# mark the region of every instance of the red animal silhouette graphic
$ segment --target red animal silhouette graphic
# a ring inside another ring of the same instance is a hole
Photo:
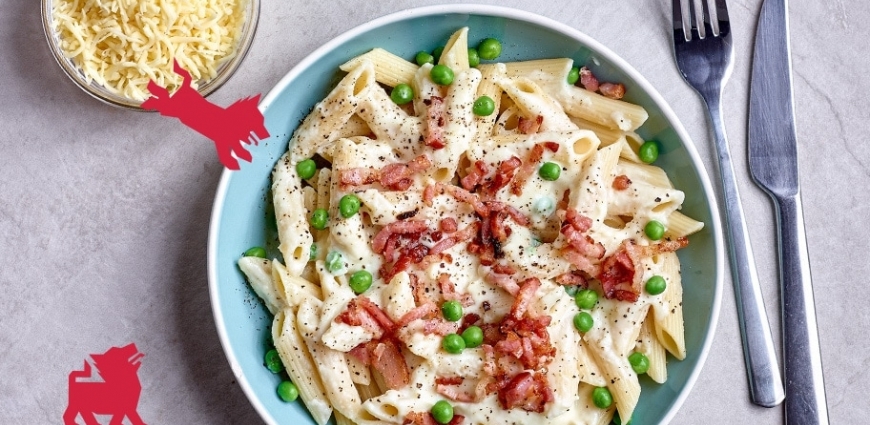
[[[141,104],[142,109],[159,111],[161,115],[178,118],[182,123],[210,139],[215,143],[219,159],[226,168],[233,170],[239,170],[239,164],[232,154],[241,159],[251,163],[252,155],[242,146],[241,142],[258,144],[258,140],[268,138],[269,134],[264,125],[264,117],[257,107],[260,96],[245,98],[237,101],[225,109],[206,100],[198,91],[191,87],[192,78],[189,72],[184,69],[175,60],[174,65],[174,72],[183,77],[183,83],[171,97],[166,89],[150,80],[148,86],[151,96]]]
[[[145,425],[136,411],[142,387],[138,378],[138,371],[143,354],[139,353],[134,343],[121,347],[113,347],[103,354],[91,354],[97,371],[103,382],[95,381],[80,382],[80,378],[93,378],[91,366],[86,359],[84,363],[84,370],[70,372],[69,377],[69,404],[63,416],[64,425],[75,425],[77,416],[81,414],[86,425],[100,425],[94,414],[113,415],[109,425],[121,425],[125,416],[135,425]]]

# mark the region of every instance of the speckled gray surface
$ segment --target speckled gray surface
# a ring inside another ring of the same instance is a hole
[[[0,0],[0,143],[5,153],[0,173],[0,422],[7,424],[59,423],[67,402],[67,376],[89,354],[134,341],[146,355],[140,375],[144,388],[138,411],[147,423],[259,424],[260,419],[236,383],[220,347],[207,292],[206,245],[211,204],[221,170],[211,142],[172,120],[153,114],[129,112],[100,104],[75,88],[51,59],[42,33],[38,1]],[[870,340],[864,336],[870,322],[866,301],[870,228],[863,221],[870,207],[870,158],[862,147],[869,132],[870,57],[860,45],[870,38],[870,3],[858,0],[821,2],[793,0],[790,6],[797,126],[804,207],[817,306],[831,424],[858,424],[870,416],[866,394],[870,388]],[[542,14],[582,30],[611,48],[645,75],[671,105],[695,141],[712,177],[717,177],[708,141],[708,127],[700,99],[679,77],[671,55],[670,0],[510,1],[496,3]],[[249,55],[234,78],[209,99],[221,105],[243,96],[267,92],[288,70],[319,45],[350,28],[393,11],[432,3],[425,1],[355,2],[351,1],[301,2],[265,0],[258,33]],[[737,54],[735,68],[724,97],[726,121],[772,325],[779,332],[774,219],[771,202],[748,178],[745,153],[750,52],[760,0],[731,0],[730,9]],[[711,352],[696,385],[672,424],[781,423],[782,410],[758,408],[749,404],[731,281],[727,277],[721,316]]]

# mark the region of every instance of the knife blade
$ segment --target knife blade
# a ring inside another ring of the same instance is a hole
[[[753,179],[773,200],[776,212],[779,255],[783,340],[783,364],[786,383],[785,422],[796,424],[829,424],[828,417],[810,269],[798,178],[797,143],[794,120],[787,8],[787,0],[764,0],[757,26],[751,77],[748,135],[750,173]]]

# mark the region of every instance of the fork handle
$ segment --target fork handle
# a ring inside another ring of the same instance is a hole
[[[761,292],[746,222],[738,191],[734,170],[722,120],[721,103],[718,95],[705,97],[711,120],[717,153],[725,203],[726,230],[729,241],[728,245],[738,317],[742,340],[751,400],[754,404],[765,407],[773,407],[781,403],[785,397],[782,379],[778,364],[768,320]]]
[[[817,324],[806,238],[800,195],[782,197],[774,196],[777,217],[783,321],[784,359],[785,374],[788,384],[785,406],[785,424],[812,425],[827,425],[829,421],[827,410]]]

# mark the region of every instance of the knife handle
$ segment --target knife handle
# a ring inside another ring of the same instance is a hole
[[[738,322],[740,327],[751,400],[754,404],[765,407],[773,407],[780,404],[785,396],[783,388],[783,384],[757,274],[747,226],[739,195],[729,147],[722,122],[721,106],[718,97],[705,98],[710,114],[715,140],[725,203],[726,232],[729,240],[728,247],[738,315]]]
[[[784,363],[786,381],[785,424],[814,425],[829,424],[823,377],[819,340],[806,238],[800,195],[774,197],[777,217],[783,321]]]

